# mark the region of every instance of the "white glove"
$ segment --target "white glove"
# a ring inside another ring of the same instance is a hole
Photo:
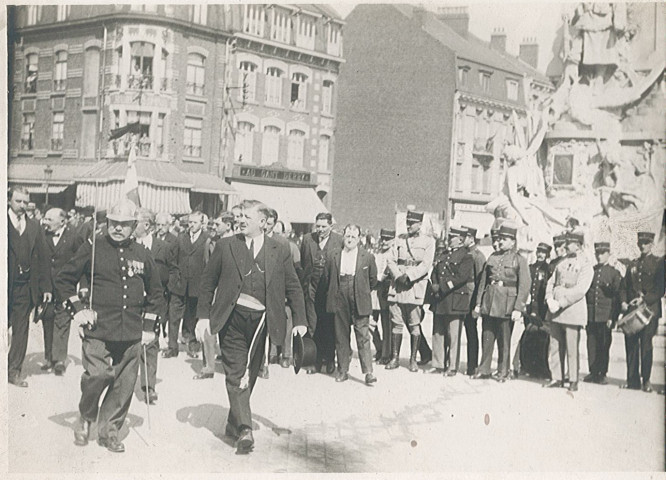
[[[74,315],[73,319],[75,323],[78,327],[91,327],[95,325],[97,321],[97,314],[94,310],[88,309],[83,309]]]
[[[560,309],[560,305],[558,301],[553,298],[550,298],[546,300],[548,307],[548,308],[551,313],[555,313]]]
[[[511,319],[513,322],[517,322],[521,320],[522,318],[522,313],[516,310],[514,310],[511,315]]]
[[[199,342],[203,343],[205,337],[211,335],[210,328],[210,320],[206,318],[206,319],[199,318],[197,322],[195,329],[195,337]]]
[[[292,330],[292,336],[296,336],[298,333],[302,337],[306,335],[307,331],[307,326],[301,325],[297,325],[299,326],[294,326]]]
[[[156,336],[154,332],[149,332],[143,331],[142,334],[141,343],[143,346],[147,346],[149,344],[154,341]]]

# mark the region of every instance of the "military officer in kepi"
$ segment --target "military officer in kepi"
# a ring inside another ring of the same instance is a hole
[[[621,296],[622,302],[621,306],[622,312],[626,313],[631,305],[645,304],[652,315],[652,319],[646,327],[634,335],[625,335],[625,344],[627,364],[627,382],[621,388],[640,389],[649,394],[652,390],[650,380],[653,358],[653,338],[657,331],[658,321],[662,314],[661,303],[661,298],[664,294],[664,257],[658,257],[652,253],[654,242],[655,234],[651,232],[638,232],[638,246],[641,252],[639,257],[630,263],[625,276],[625,283]]]
[[[159,273],[150,252],[130,238],[136,224],[136,206],[127,199],[113,207],[107,215],[107,233],[103,236],[99,235],[94,239],[95,251],[93,258],[93,240],[86,241],[57,275],[55,283],[58,298],[68,299],[64,302],[72,314],[74,322],[79,326],[82,339],[82,360],[84,371],[81,380],[82,393],[79,405],[80,418],[75,428],[75,444],[82,447],[88,443],[90,424],[98,419],[98,443],[112,452],[124,452],[124,446],[119,439],[119,433],[128,412],[137,378],[141,345],[147,345],[155,339],[155,330],[160,314],[164,309],[164,292]],[[90,308],[81,303],[76,293],[77,282],[87,276],[90,286]],[[100,397],[106,389],[105,395],[100,405]]]
[[[522,321],[525,310],[531,282],[528,264],[525,258],[516,251],[516,235],[517,229],[505,224],[500,227],[499,236],[499,250],[491,255],[487,262],[480,281],[479,296],[475,310],[475,315],[482,316],[482,356],[478,371],[470,378],[477,379],[487,379],[491,377],[491,363],[495,340],[498,344],[498,374],[496,378],[501,384],[508,379],[509,373],[511,330],[510,322]]]
[[[598,263],[594,267],[594,275],[591,286],[586,295],[588,315],[587,332],[587,344],[589,373],[582,381],[606,385],[608,382],[606,376],[609,364],[609,352],[612,340],[612,329],[617,321],[620,305],[620,293],[622,278],[620,272],[608,263],[610,256],[610,242],[599,242],[594,244],[596,258]]]
[[[410,372],[418,372],[416,357],[421,337],[420,323],[422,318],[422,308],[424,301],[429,274],[435,254],[435,239],[420,232],[425,213],[409,210],[406,217],[407,233],[399,236],[396,240],[387,264],[393,279],[389,294],[389,309],[392,325],[392,349],[390,362],[386,365],[385,369],[396,369],[399,365],[399,355],[402,338],[403,325],[407,325],[410,332],[411,344],[411,351],[409,368]]]

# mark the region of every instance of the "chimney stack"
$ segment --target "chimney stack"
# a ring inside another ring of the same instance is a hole
[[[519,47],[519,58],[537,70],[538,63],[538,59],[539,47],[535,37],[531,37],[529,38],[524,38],[522,42]]]
[[[445,23],[461,36],[466,38],[469,28],[469,16],[468,9],[465,5],[461,7],[439,7],[437,10],[437,18],[441,21]]]
[[[507,37],[505,32],[503,28],[495,28],[492,33],[490,42],[491,48],[503,53],[506,52],[506,45]]]

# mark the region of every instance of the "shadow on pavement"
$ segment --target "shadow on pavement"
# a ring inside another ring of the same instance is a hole
[[[71,431],[70,438],[73,443],[73,434],[79,415],[79,411],[72,411],[50,416],[49,420]],[[121,441],[125,439],[129,434],[130,429],[142,426],[144,422],[143,418],[137,416],[132,414],[128,414],[123,425],[118,434],[118,439]],[[90,430],[90,435],[89,440],[92,442],[98,438],[97,431],[97,422],[92,422]]]

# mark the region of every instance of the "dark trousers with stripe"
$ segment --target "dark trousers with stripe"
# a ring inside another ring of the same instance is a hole
[[[195,329],[197,321],[196,314],[198,298],[194,297],[177,295],[172,293],[169,306],[168,348],[172,350],[178,350],[178,337],[181,318],[183,322],[183,337],[187,344],[190,351],[195,351],[197,343],[195,336]]]
[[[228,424],[237,432],[242,428],[252,428],[252,416],[250,404],[250,398],[261,366],[267,334],[267,329],[265,323],[258,329],[263,313],[249,310],[237,306],[232,312],[227,322],[221,330],[221,350],[223,367],[226,375],[225,381],[229,402]],[[249,373],[248,383],[245,388],[240,384],[249,367]]]

